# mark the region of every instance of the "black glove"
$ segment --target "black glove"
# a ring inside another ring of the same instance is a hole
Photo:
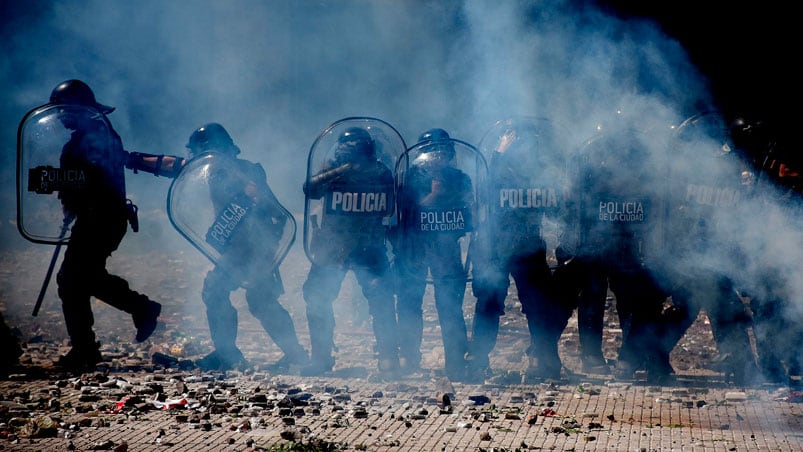
[[[563,247],[559,246],[555,248],[555,256],[557,260],[560,265],[564,265],[570,260],[574,257],[571,253],[567,252]]]

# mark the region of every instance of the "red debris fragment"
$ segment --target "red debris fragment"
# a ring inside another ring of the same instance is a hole
[[[114,412],[116,413],[121,411],[126,405],[127,401],[131,398],[130,396],[126,396],[121,399],[121,400],[117,402],[113,411]]]

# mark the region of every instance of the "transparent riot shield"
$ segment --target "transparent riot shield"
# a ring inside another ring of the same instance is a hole
[[[572,145],[569,131],[546,118],[534,117],[515,117],[496,122],[485,134],[477,146],[488,162],[489,174],[488,216],[487,231],[479,240],[493,238],[493,247],[488,247],[491,258],[506,260],[515,255],[522,255],[546,245],[551,266],[558,265],[554,253],[566,229],[564,222],[572,216],[566,215],[567,197],[570,191],[567,169],[567,158]]]
[[[17,226],[23,237],[33,242],[54,244],[65,243],[69,241],[74,213],[69,210],[69,199],[92,197],[92,186],[97,187],[100,180],[115,171],[115,164],[121,168],[118,155],[112,155],[116,150],[113,131],[105,116],[92,108],[76,105],[47,104],[29,111],[19,123],[17,141]]]
[[[399,255],[404,265],[400,266],[403,278],[405,272],[414,272],[417,277],[428,274],[428,279],[470,279],[471,243],[477,232],[485,230],[483,224],[487,219],[488,192],[487,187],[488,172],[486,160],[475,146],[457,139],[418,142],[408,149],[399,159],[396,166],[396,179],[399,203]]]
[[[653,265],[663,252],[664,238],[666,170],[665,165],[665,142],[630,128],[617,128],[596,136],[586,141],[572,161],[570,169],[574,190],[578,195],[578,243],[577,254],[614,263],[621,269],[636,268],[646,265]]]
[[[321,265],[339,265],[358,247],[388,247],[388,231],[397,224],[396,198],[393,175],[393,169],[396,161],[406,148],[404,140],[395,128],[383,120],[369,117],[349,117],[337,121],[329,126],[316,138],[309,151],[305,184],[304,239],[304,250],[311,262]]]
[[[208,152],[199,155],[188,162],[170,186],[167,201],[167,210],[171,223],[183,236],[216,265],[223,265],[241,278],[245,287],[251,279],[263,277],[273,271],[283,260],[295,239],[296,223],[290,212],[280,203],[266,183],[265,174],[260,165],[216,152]]]
[[[668,216],[666,226],[666,237],[672,241],[677,272],[692,274],[701,270],[720,271],[722,263],[733,260],[717,254],[733,247],[739,239],[741,219],[751,212],[741,212],[742,206],[746,204],[756,185],[756,175],[748,161],[741,156],[731,140],[727,124],[721,114],[711,111],[690,117],[678,126],[669,144],[672,157],[669,164]]]

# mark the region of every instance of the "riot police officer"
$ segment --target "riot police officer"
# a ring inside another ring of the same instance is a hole
[[[489,373],[489,354],[496,344],[500,316],[503,315],[511,274],[515,282],[522,311],[526,317],[530,336],[528,376],[543,378],[560,378],[561,362],[558,353],[558,341],[571,311],[566,309],[558,302],[552,287],[552,274],[547,258],[547,243],[542,232],[542,223],[546,218],[557,221],[567,188],[566,167],[563,154],[556,141],[556,131],[550,121],[542,118],[518,118],[500,122],[480,142],[480,150],[489,147],[490,198],[487,234],[480,234],[472,243],[472,291],[477,299],[471,346],[472,364],[485,374]]]
[[[720,356],[721,369],[727,378],[743,385],[757,376],[757,368],[752,352],[748,330],[751,325],[751,315],[740,296],[734,277],[737,271],[743,271],[749,261],[736,237],[725,231],[740,221],[740,206],[747,200],[755,185],[754,174],[735,148],[723,118],[716,111],[708,111],[691,117],[678,126],[671,141],[671,152],[677,158],[670,160],[667,229],[666,235],[671,251],[660,264],[669,282],[666,287],[672,298],[672,308],[665,314],[662,353],[666,361],[671,350],[703,309],[707,313]]]
[[[618,361],[620,375],[629,378],[638,370],[649,370],[649,376],[665,376],[669,371],[659,357],[657,340],[665,295],[661,290],[648,263],[661,247],[662,184],[646,138],[642,133],[618,124],[587,141],[577,158],[573,185],[578,195],[577,218],[568,222],[577,228],[576,257],[555,276],[562,281],[568,280],[563,271],[573,275],[574,282],[567,285],[561,284],[563,303],[577,306],[584,370],[595,372],[605,364],[601,351],[603,320],[608,289],[615,295],[617,312],[623,335]]]
[[[467,276],[460,240],[473,231],[474,198],[471,178],[455,165],[456,145],[445,130],[437,128],[422,133],[419,142],[405,154],[411,162],[401,178],[399,193],[400,227],[401,238],[397,255],[399,284],[397,306],[400,337],[400,358],[404,372],[414,372],[420,367],[423,330],[423,317],[422,304],[428,273],[432,276],[436,308],[438,313],[445,355],[445,371],[447,376],[456,381],[476,379],[467,365],[466,356],[468,349],[467,327],[463,313],[463,305]]]
[[[377,120],[346,119],[331,125],[321,137],[340,131],[332,150],[314,145],[310,152],[311,161],[323,151],[327,155],[319,167],[311,165],[303,188],[308,206],[305,213],[306,250],[311,266],[303,290],[311,342],[311,363],[301,371],[303,375],[318,375],[331,371],[335,365],[334,340],[335,319],[333,305],[348,271],[352,271],[368,303],[373,322],[379,371],[386,376],[393,376],[399,367],[397,329],[392,288],[389,271],[388,226],[387,219],[395,217],[394,181],[392,171],[379,157],[377,142],[368,129],[371,124],[380,130],[383,124]],[[318,209],[309,208],[313,203]]]
[[[189,152],[188,159],[170,155],[159,155],[130,152],[126,168],[176,179],[171,186],[168,198],[168,213],[179,232],[214,263],[215,267],[207,273],[202,290],[202,297],[215,350],[194,363],[204,370],[226,370],[245,367],[249,364],[237,346],[238,315],[230,300],[231,292],[244,287],[248,309],[283,352],[282,358],[270,366],[271,370],[286,371],[290,366],[307,364],[308,356],[298,339],[290,314],[278,301],[284,290],[278,266],[295,238],[295,222],[290,214],[279,202],[267,184],[265,171],[260,165],[238,157],[240,150],[224,127],[218,123],[213,122],[201,126],[192,133],[186,146]]]
[[[803,316],[794,307],[795,292],[793,286],[795,280],[800,280],[800,266],[796,252],[790,254],[773,252],[771,260],[756,255],[756,284],[742,291],[742,295],[750,299],[759,367],[766,381],[782,383],[789,381],[792,376],[800,376],[803,362],[801,355],[803,348]],[[761,158],[759,183],[757,189],[763,211],[761,217],[770,222],[774,220],[785,225],[799,225],[803,216],[803,160],[795,148],[780,140],[756,122],[740,118],[732,123],[733,139],[737,147],[746,147],[749,153]],[[762,249],[785,249],[790,244],[800,240],[800,229],[792,226],[791,230],[782,228],[783,233],[773,231],[761,235]]]
[[[106,261],[117,248],[126,232],[130,220],[135,228],[135,209],[126,199],[124,170],[127,157],[118,134],[114,130],[106,117],[114,108],[98,103],[91,88],[81,80],[67,80],[54,87],[49,102],[61,109],[60,118],[65,127],[72,131],[69,141],[63,146],[60,158],[60,167],[66,171],[73,171],[87,175],[82,184],[63,188],[59,193],[65,217],[65,225],[74,220],[69,241],[60,270],[57,275],[58,293],[61,299],[65,322],[72,346],[71,350],[59,359],[58,365],[73,370],[93,369],[102,359],[93,329],[93,316],[90,299],[94,296],[110,305],[131,315],[137,331],[136,339],[139,343],[151,336],[156,327],[162,305],[130,289],[128,282],[106,270]]]
[[[240,150],[223,126],[213,122],[201,126],[191,134],[186,145],[192,158],[211,151],[216,158],[224,158],[224,164],[213,167],[208,176],[211,201],[218,218],[205,237],[205,241],[213,246],[219,253],[215,266],[206,275],[202,291],[202,299],[205,306],[211,337],[216,350],[195,362],[200,368],[210,370],[225,370],[246,366],[247,362],[236,344],[238,323],[237,312],[230,301],[230,294],[241,287],[245,288],[245,297],[249,310],[283,352],[283,357],[271,367],[278,370],[285,370],[292,365],[307,365],[308,355],[299,342],[291,315],[279,302],[279,298],[284,292],[281,276],[271,253],[254,243],[262,243],[270,249],[279,239],[290,216],[276,200],[266,181],[265,171],[260,165],[238,157]],[[225,234],[215,234],[221,222],[225,222]]]

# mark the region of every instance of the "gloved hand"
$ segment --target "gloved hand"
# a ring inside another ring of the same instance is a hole
[[[557,260],[559,265],[564,265],[574,257],[572,254],[567,251],[564,247],[558,246],[555,250],[555,256]]]

